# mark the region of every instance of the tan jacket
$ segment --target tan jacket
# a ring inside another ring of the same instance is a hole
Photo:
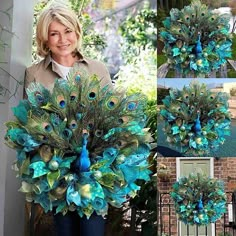
[[[50,90],[53,88],[55,79],[58,78],[63,78],[63,76],[57,66],[52,60],[51,56],[49,54],[45,59],[36,64],[34,64],[28,68],[26,69],[25,78],[25,88],[27,88],[30,82],[35,81],[40,83],[44,86]],[[105,65],[99,61],[85,58],[80,54],[80,59],[75,63],[77,68],[86,69],[89,75],[96,74],[100,78],[102,78],[101,85],[104,86],[108,84],[110,85],[112,84],[109,72]]]

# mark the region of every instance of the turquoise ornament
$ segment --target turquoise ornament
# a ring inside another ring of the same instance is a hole
[[[59,164],[56,160],[53,160],[49,161],[49,162],[48,166],[49,164],[49,169],[52,170],[57,170],[59,168]]]
[[[95,178],[99,178],[98,179],[102,177],[102,172],[100,171],[96,171],[93,173]]]

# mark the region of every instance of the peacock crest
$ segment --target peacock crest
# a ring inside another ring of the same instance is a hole
[[[140,188],[135,182],[139,179],[149,180],[150,171],[147,159],[150,150],[149,143],[151,136],[145,128],[146,117],[143,111],[147,99],[141,94],[133,94],[128,96],[117,88],[112,88],[108,85],[101,86],[101,78],[95,75],[90,76],[84,71],[75,70],[70,73],[68,80],[57,79],[51,92],[38,83],[34,82],[30,84],[26,91],[29,100],[23,100],[12,110],[17,120],[6,122],[7,130],[5,137],[6,144],[17,151],[17,156],[15,166],[22,183],[21,191],[26,194],[26,198],[40,204],[46,212],[50,211],[54,208],[65,215],[67,211],[76,210],[80,216],[86,215],[88,218],[95,210],[98,215],[106,215],[109,204],[119,208],[129,197],[133,197]]]

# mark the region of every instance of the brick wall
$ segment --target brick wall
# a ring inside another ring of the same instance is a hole
[[[167,181],[159,178],[159,176],[157,181],[159,194],[162,198],[162,200],[166,205],[159,209],[160,214],[161,212],[162,217],[159,217],[159,232],[160,230],[160,225],[162,225],[162,231],[172,236],[177,236],[177,220],[173,206],[173,203],[169,197],[169,195],[163,193],[168,193],[172,190],[172,186],[176,179],[176,158],[162,157],[158,157],[157,162],[166,165],[170,172],[169,177]],[[218,160],[214,159],[214,177],[223,180],[225,184],[225,192],[231,192],[236,190],[236,158],[221,158]],[[216,232],[222,232],[224,223],[222,218],[217,223],[216,228]],[[228,201],[232,200],[231,199],[231,195],[228,195]],[[228,221],[228,216],[226,213],[226,224],[228,224],[227,219]]]

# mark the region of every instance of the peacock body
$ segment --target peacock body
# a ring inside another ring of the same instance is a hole
[[[148,144],[152,137],[144,127],[146,118],[143,112],[146,99],[142,94],[135,94],[128,96],[116,89],[108,86],[101,87],[101,79],[95,75],[89,76],[83,71],[74,70],[67,79],[57,79],[52,92],[50,92],[40,84],[35,82],[31,83],[27,89],[28,100],[22,100],[17,107],[12,109],[17,120],[7,122],[7,132],[5,136],[6,144],[17,151],[15,166],[17,172],[22,181],[22,186],[20,190],[26,194],[26,200],[41,204],[45,212],[55,210],[64,213],[76,210],[80,216],[86,215],[88,219],[95,210],[98,215],[107,215],[108,203],[118,208],[130,197],[134,197],[140,187],[136,183],[137,179],[149,180],[150,171],[147,159],[150,148]]]
[[[207,90],[206,84],[202,84],[194,80],[189,86],[185,86],[182,90],[171,89],[168,96],[163,99],[163,107],[160,112],[161,117],[165,122],[164,130],[167,136],[167,141],[183,153],[187,153],[197,155],[205,154],[212,150],[216,151],[220,145],[224,143],[225,139],[225,136],[230,135],[230,131],[231,115],[228,108],[228,96],[226,93],[222,92],[215,93],[208,89]]]
[[[226,63],[227,58],[231,57],[231,47],[232,43],[231,36],[229,32],[230,27],[229,22],[230,18],[230,14],[223,14],[221,15],[211,10],[204,4],[202,4],[200,0],[192,0],[192,3],[181,10],[175,9],[171,9],[170,14],[163,22],[164,27],[161,29],[160,38],[164,43],[164,53],[167,55],[168,61],[174,69],[180,72],[185,76],[193,72],[196,76],[207,75],[211,72],[219,69],[221,65]]]

